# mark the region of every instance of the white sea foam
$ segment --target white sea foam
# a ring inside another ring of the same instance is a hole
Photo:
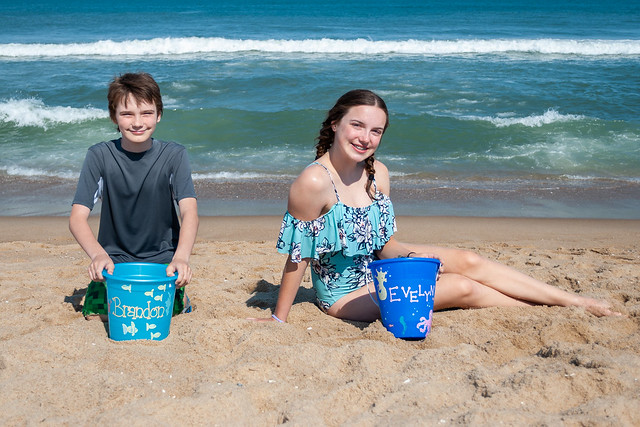
[[[46,106],[42,100],[31,98],[27,99],[12,99],[4,101],[0,101],[0,122],[10,122],[20,127],[32,126],[46,128],[51,125],[62,124],[76,123],[108,117],[108,111],[90,107],[82,108],[78,108],[59,106]]]
[[[522,125],[528,127],[539,127],[550,124],[584,120],[586,116],[567,114],[561,114],[551,108],[541,115],[532,115],[524,117],[513,117],[509,114],[502,114],[497,117],[477,116],[468,116],[463,118],[470,120],[476,120],[487,121],[493,124],[497,127],[506,127],[516,125]]]
[[[280,39],[261,40],[193,37],[181,38],[157,38],[142,40],[119,41],[105,40],[89,43],[46,44],[40,43],[27,44],[23,43],[0,44],[0,58],[87,56],[104,56],[177,55],[200,53],[228,53],[243,52],[290,53],[348,54],[378,55],[383,54],[433,55],[483,54],[504,54],[511,53],[553,55],[602,56],[619,55],[640,55],[640,40],[560,39],[470,39],[448,40],[406,40],[376,41],[364,39],[306,39],[302,40]]]
[[[162,95],[162,97],[163,105],[164,109],[171,109],[175,110],[179,108],[181,106],[178,100],[170,97],[166,95]]]
[[[191,177],[195,180],[227,180],[231,181],[240,180],[268,178],[270,175],[265,174],[246,172],[216,172],[214,173],[193,173]]]
[[[40,168],[17,166],[10,166],[6,167],[0,167],[0,171],[4,172],[6,175],[10,176],[32,178],[41,178],[45,177],[71,179],[77,179],[79,175],[79,172],[65,171],[57,171],[47,170]]]
[[[32,167],[16,165],[10,166],[0,166],[0,174],[3,173],[9,176],[28,178],[56,178],[71,179],[76,180],[79,176],[79,168],[74,171],[60,169],[56,170],[55,166]],[[239,172],[221,171],[223,172],[197,173],[192,173],[192,179],[196,180],[235,181],[240,182],[250,180],[262,180],[269,181],[273,180],[280,181],[284,180],[289,181],[296,177],[295,175],[279,174],[276,175],[272,174],[253,172]]]

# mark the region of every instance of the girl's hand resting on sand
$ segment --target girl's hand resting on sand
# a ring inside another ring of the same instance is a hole
[[[245,319],[248,320],[256,322],[262,322],[260,323],[267,322],[276,322],[274,318],[268,317],[270,318],[249,318]]]
[[[280,319],[274,314],[271,314],[273,315],[269,318],[247,318],[247,320],[249,320],[257,322],[269,322],[286,323],[285,321]]]

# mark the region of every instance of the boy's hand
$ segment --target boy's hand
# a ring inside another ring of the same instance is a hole
[[[192,276],[192,271],[189,265],[186,261],[174,258],[171,262],[167,267],[166,272],[167,276],[174,276],[177,271],[178,277],[176,281],[176,287],[183,287],[190,283]]]
[[[89,267],[89,273],[91,280],[96,281],[104,281],[105,279],[101,273],[106,269],[109,274],[113,274],[114,268],[114,264],[111,258],[105,253],[96,256],[92,261]]]

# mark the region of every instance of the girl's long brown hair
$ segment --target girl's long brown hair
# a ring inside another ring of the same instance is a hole
[[[380,107],[385,113],[386,120],[383,132],[389,127],[389,116],[387,107],[383,99],[371,91],[362,89],[356,89],[348,92],[341,96],[333,107],[329,111],[325,120],[322,124],[316,144],[316,160],[327,152],[334,143],[335,133],[332,126],[336,122],[340,120],[346,115],[350,108],[363,105]],[[373,154],[365,160],[365,166],[368,176],[366,187],[367,194],[371,195],[371,187],[375,173],[374,164],[375,160]]]

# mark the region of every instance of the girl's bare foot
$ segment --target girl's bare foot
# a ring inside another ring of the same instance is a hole
[[[622,313],[618,312],[612,311],[608,302],[600,300],[589,298],[584,298],[582,305],[585,309],[585,310],[598,317],[611,316],[622,316]]]

